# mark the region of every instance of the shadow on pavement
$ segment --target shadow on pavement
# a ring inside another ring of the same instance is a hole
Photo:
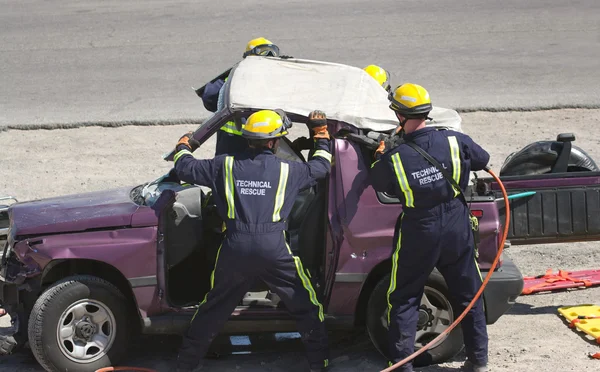
[[[304,372],[308,370],[303,346],[297,334],[266,334],[231,336],[219,336],[211,347],[210,353],[205,359],[205,366],[201,371],[238,372],[243,371],[256,372],[260,371],[283,372]],[[363,332],[339,333],[330,331],[331,359],[331,372],[347,372],[370,371],[377,372],[387,367],[385,360],[372,345],[367,335]],[[161,372],[174,371],[178,349],[181,343],[181,336],[143,336],[131,347],[128,357],[119,365],[151,368]],[[0,369],[4,372],[43,372],[29,349],[0,359]],[[436,366],[422,368],[416,368],[415,371],[426,372],[446,372],[459,371],[459,368]],[[452,361],[460,360],[460,355]]]
[[[530,305],[525,303],[521,303],[517,302],[505,314],[512,315],[532,315],[549,314],[558,315],[558,310],[559,306],[544,306],[538,307]]]

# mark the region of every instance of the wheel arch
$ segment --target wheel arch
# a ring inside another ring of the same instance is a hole
[[[139,309],[135,295],[129,282],[121,272],[116,268],[108,263],[96,260],[84,259],[56,259],[47,264],[44,269],[41,276],[41,287],[42,291],[52,284],[64,278],[75,275],[91,275],[105,280],[117,287],[126,298],[130,304],[131,313],[136,316],[140,328],[143,327],[143,321]]]
[[[391,272],[392,262],[390,258],[379,263],[370,271],[361,288],[355,311],[354,323],[358,326],[366,324],[366,317],[368,301],[372,292],[381,279],[387,274]]]

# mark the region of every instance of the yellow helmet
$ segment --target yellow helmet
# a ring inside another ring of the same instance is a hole
[[[261,37],[250,40],[247,44],[246,49],[243,55],[244,58],[249,55],[266,56],[279,56],[280,52],[278,47],[270,41],[262,37]]]
[[[362,69],[365,71],[372,77],[385,89],[389,92],[390,88],[389,78],[389,74],[386,70],[379,66],[375,65],[370,65]]]
[[[287,135],[288,133],[287,129],[291,127],[291,123],[283,111],[278,112],[271,110],[262,110],[254,113],[248,117],[242,132],[243,137],[250,139],[269,139],[281,137]]]
[[[432,110],[432,106],[429,94],[422,86],[410,83],[405,83],[389,93],[388,98],[391,103],[389,107],[400,114],[407,119],[412,118],[418,118],[427,117],[427,114]]]

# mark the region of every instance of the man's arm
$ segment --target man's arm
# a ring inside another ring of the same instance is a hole
[[[375,191],[380,192],[384,192],[390,195],[395,195],[394,184],[394,179],[391,167],[390,168],[389,156],[381,155],[382,156],[377,156],[377,160],[374,161],[371,166],[370,173],[371,183]]]
[[[176,147],[177,152],[174,157],[174,170],[179,179],[187,183],[210,187],[214,178],[214,159],[196,159],[192,154],[199,146],[198,142],[193,139],[191,132],[181,137]]]
[[[309,115],[307,125],[309,129],[313,134],[314,151],[307,163],[294,163],[295,172],[294,173],[295,182],[301,190],[310,187],[315,184],[317,180],[325,178],[331,169],[331,164],[332,156],[330,150],[330,136],[327,127],[327,121],[326,114],[317,110],[313,110]]]
[[[224,80],[219,79],[214,82],[206,84],[204,91],[202,95],[202,99],[204,106],[208,111],[213,112],[217,111],[218,96],[221,88],[224,84]]]
[[[324,178],[328,175],[331,169],[331,162],[332,156],[330,150],[330,140],[328,139],[318,138],[320,139],[315,139],[314,145],[315,150],[308,162],[304,163],[293,163],[298,169],[296,172],[300,191],[315,184],[317,180]]]
[[[469,136],[459,132],[461,142],[463,145],[463,149],[469,157],[471,161],[471,171],[479,171],[485,169],[490,159],[489,153],[480,146]]]

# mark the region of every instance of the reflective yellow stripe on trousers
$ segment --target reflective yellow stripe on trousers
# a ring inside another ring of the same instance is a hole
[[[458,185],[460,181],[461,171],[461,167],[460,150],[456,136],[452,136],[448,138],[450,149],[452,162],[453,174],[453,178]],[[460,191],[454,188],[454,196],[459,195]]]
[[[221,244],[218,249],[215,262],[215,265],[211,274],[210,281],[211,286],[209,290],[205,295],[204,299],[203,300],[199,305],[191,320],[192,323],[197,314],[201,306],[207,301],[207,297],[209,293],[214,287],[214,278],[215,272],[217,267],[222,244]]]
[[[401,247],[402,231],[402,222],[404,215],[402,213],[401,220],[399,225],[398,240],[397,245],[392,257],[392,270],[390,274],[390,283],[387,294],[388,310],[388,318],[387,316],[388,323],[388,327],[390,323],[392,305],[390,299],[391,294],[395,291],[396,287],[396,279],[398,268],[398,258]]]
[[[225,159],[224,165],[225,187],[225,191],[226,199],[228,207],[228,212],[227,216],[232,219],[235,218],[234,192],[234,184],[232,171],[233,165],[233,156],[227,156]]]
[[[324,317],[323,308],[319,301],[318,301],[316,293],[309,279],[305,273],[302,263],[299,257],[294,256],[286,240],[285,231],[283,237],[284,241],[289,252],[293,257],[298,274],[304,287],[308,292],[311,303],[318,307],[319,318],[322,323],[324,321]]]
[[[409,185],[408,179],[405,172],[402,162],[398,153],[391,156],[393,164],[394,170],[398,180],[398,182],[403,193],[405,198],[405,207],[414,207],[414,198],[413,193]]]

